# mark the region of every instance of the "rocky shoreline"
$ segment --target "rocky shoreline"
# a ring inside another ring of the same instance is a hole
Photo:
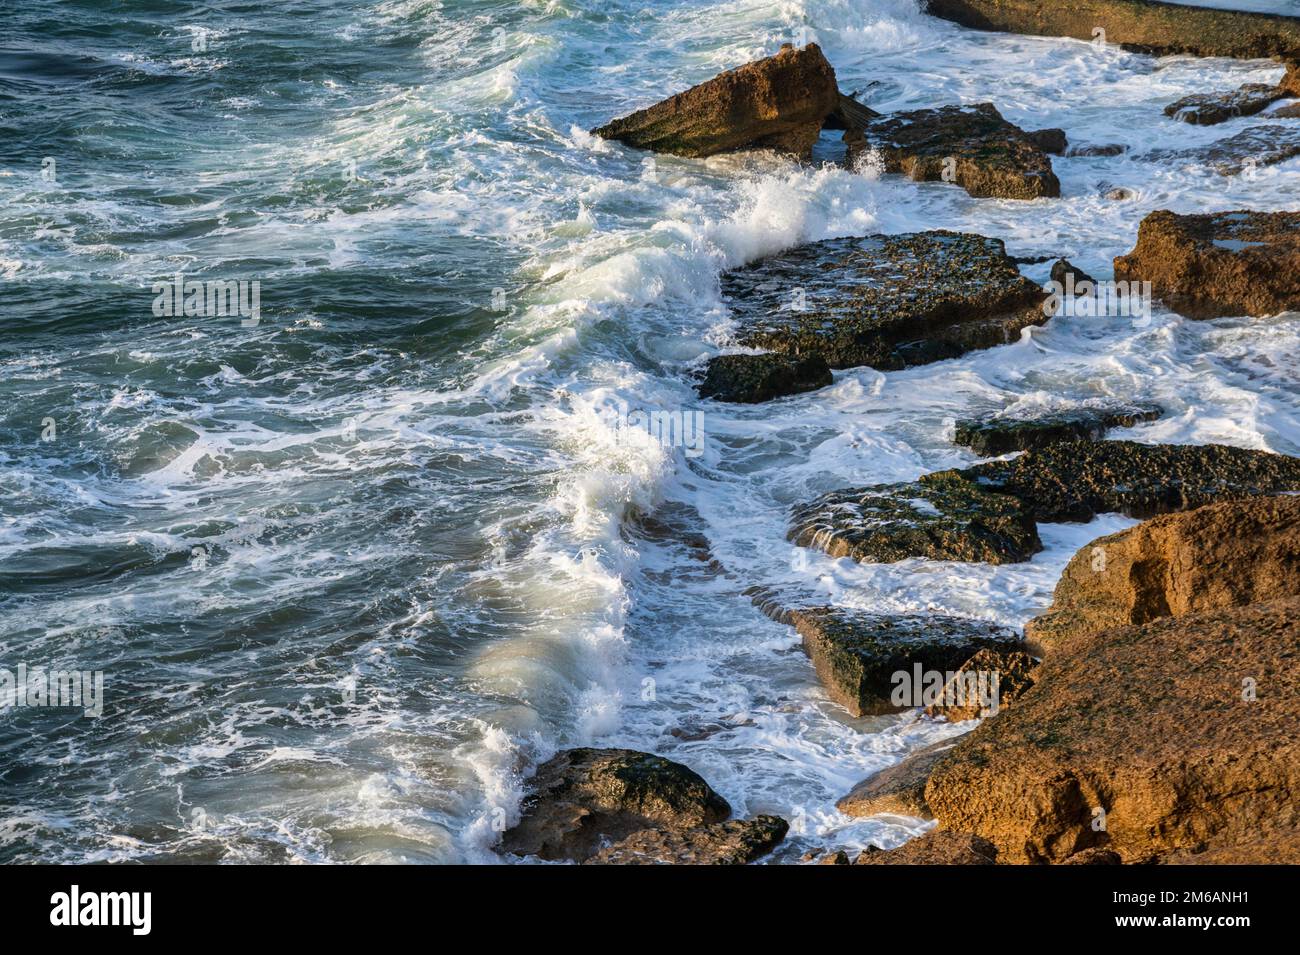
[[[836,805],[847,816],[889,814],[934,820],[934,830],[895,849],[813,852],[802,861],[819,864],[1160,864],[1300,862],[1300,695],[1291,669],[1300,643],[1300,458],[1228,446],[1153,444],[1108,439],[1107,431],[1159,419],[1164,410],[1148,403],[1111,402],[1028,416],[959,420],[951,440],[989,461],[908,481],[843,488],[791,508],[789,543],[872,565],[918,559],[990,564],[1024,562],[1043,549],[1038,524],[1079,523],[1116,512],[1144,522],[1080,547],[1060,577],[1051,606],[1019,631],[968,618],[849,609],[754,584],[753,599],[767,615],[795,629],[829,698],[854,716],[915,711],[919,718],[971,724],[964,734],[919,750],[852,788]],[[1009,343],[1052,319],[1064,298],[1096,296],[1102,283],[1060,259],[1047,290],[1028,280],[997,237],[940,231],[813,242],[727,272],[721,286],[738,322],[733,347],[707,361],[696,384],[702,399],[753,404],[828,387],[840,368],[898,371]],[[592,131],[631,147],[697,158],[739,149],[772,149],[806,162],[823,129],[841,130],[849,166],[871,159],[886,172],[959,186],[974,197],[1053,202],[1062,193],[1049,156],[1068,153],[1068,130],[1021,130],[989,104],[951,105],[885,116],[839,91],[833,67],[814,43],[748,64]],[[519,816],[498,847],[510,855],[587,864],[746,864],[763,858],[784,840],[790,823],[772,815],[733,819],[731,806],[689,767],[646,752],[585,748],[561,751],[537,769]],[[1147,52],[1281,58],[1288,68],[1278,83],[1188,97],[1168,105],[1165,121],[1207,125],[1250,116],[1300,92],[1300,19],[1131,0],[1087,0],[1061,7],[1019,0],[929,0],[929,12],[971,28],[1089,39],[1100,25],[1107,40]],[[1205,216],[1157,210],[1142,220],[1132,252],[1114,259],[1113,282],[1142,287],[1184,318],[1259,317],[1300,309],[1300,213],[1227,209]],[[1268,125],[1247,130],[1202,152],[1225,175],[1240,174],[1245,155],[1261,163],[1300,153],[1300,127]],[[924,698],[899,693],[899,675],[937,675]],[[1116,155],[1097,144],[1089,155]]]

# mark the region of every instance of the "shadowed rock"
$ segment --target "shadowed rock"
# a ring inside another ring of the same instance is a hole
[[[789,827],[785,820],[775,816],[761,815],[749,820],[733,820],[690,829],[644,830],[633,834],[603,849],[583,864],[592,865],[745,865],[768,853],[784,839]]]
[[[1162,210],[1149,214],[1140,225],[1135,250],[1114,260],[1116,279],[1151,281],[1153,293],[1178,313],[1194,318],[1244,315],[1263,316],[1300,308],[1300,212],[1263,213],[1245,210],[1199,215],[1181,215]]]
[[[811,243],[723,275],[722,288],[741,326],[739,339],[742,345],[794,356],[820,356],[832,368],[868,366],[886,371],[924,364],[1016,340],[1023,328],[1048,320],[1041,307],[1048,294],[1021,274],[1000,240],[969,234],[940,231],[912,234],[836,239]]]
[[[925,0],[928,13],[976,29],[1032,35],[1068,37],[1089,41],[1096,39],[1095,29],[1104,30],[1105,41],[1137,51],[1162,55],[1179,53],[1244,58],[1280,56],[1289,59],[1300,58],[1300,18],[1141,0],[1072,0],[1068,3],[1039,0]]]
[[[1268,118],[1273,119],[1277,118],[1284,119],[1300,119],[1300,103],[1295,103],[1278,109],[1271,113]]]
[[[798,546],[819,548],[833,557],[850,557],[860,562],[884,563],[919,557],[934,559],[999,564],[1026,560],[1043,548],[1034,522],[1018,501],[1004,494],[992,493],[957,476],[944,481],[929,475],[920,482],[881,485],[833,492],[793,510],[790,540]]]
[[[1164,114],[1180,121],[1198,125],[1218,124],[1232,118],[1253,115],[1261,112],[1274,102],[1291,94],[1281,87],[1264,84],[1246,84],[1231,92],[1190,95],[1176,101],[1165,108]]]
[[[921,483],[949,490],[956,479],[971,482],[994,496],[1009,495],[1021,501],[1025,512],[1035,520],[1048,522],[1089,521],[1098,513],[1121,513],[1138,519],[1197,507],[1214,502],[1300,490],[1300,459],[1266,452],[1215,445],[1145,445],[1129,441],[1060,442],[1029,451],[1009,461],[990,461],[964,470],[939,472],[921,477]]]
[[[898,704],[892,697],[898,684],[893,675],[903,671],[910,675],[918,665],[922,670],[954,671],[983,648],[1019,648],[1020,638],[1016,631],[975,619],[936,615],[881,614],[844,608],[824,607],[789,611],[788,618],[803,639],[803,644],[828,695],[855,716],[897,712],[916,705],[910,700]]]
[[[632,750],[580,748],[563,751],[538,767],[523,804],[521,821],[502,836],[501,850],[519,855],[536,855],[545,860],[585,861],[599,849],[603,841],[620,839],[648,828],[688,828],[724,821],[730,814],[730,806],[701,777],[685,766],[657,756]]]
[[[1071,157],[1107,157],[1120,155],[1128,151],[1128,146],[1121,144],[1099,144],[1095,145],[1083,145],[1070,148],[1065,155]]]
[[[972,834],[946,831],[934,831],[907,842],[895,849],[886,851],[872,847],[860,854],[855,861],[855,865],[995,865],[998,851],[989,840]]]
[[[1027,132],[1026,135],[1045,153],[1064,156],[1067,152],[1068,146],[1068,141],[1065,131],[1059,128],[1049,128],[1045,129]]]
[[[1207,165],[1224,176],[1232,176],[1285,161],[1300,154],[1300,132],[1291,125],[1270,124],[1250,128],[1232,136],[1207,145],[1177,150],[1160,149],[1146,153],[1143,158],[1154,161],[1177,159],[1189,160],[1200,165]]]
[[[890,114],[871,121],[860,131],[851,129],[845,138],[848,148],[848,162],[852,168],[868,148],[881,157],[886,172],[902,172],[915,181],[943,181],[958,184],[974,197],[1029,199],[1060,196],[1060,184],[1038,137],[1060,131],[1043,131],[1032,135],[1004,119],[992,103],[983,103],[969,106],[952,106]]]
[[[1082,407],[1030,417],[1000,417],[978,420],[961,420],[957,422],[954,440],[956,444],[968,447],[981,456],[989,457],[1045,446],[1056,442],[1076,440],[1101,440],[1109,428],[1132,427],[1141,422],[1159,419],[1163,411],[1158,406],[1133,406],[1112,407]]]
[[[768,354],[736,354],[713,357],[707,364],[704,379],[698,387],[699,396],[727,402],[755,403],[818,389],[830,385],[833,380],[830,368],[821,356],[792,356]]]
[[[742,66],[651,106],[592,130],[595,135],[623,142],[630,146],[689,157],[701,157],[744,148],[769,148],[807,158],[827,116],[839,107],[840,97],[833,69],[815,43],[798,51],[787,44],[777,55]]]
[[[999,860],[1013,862],[1063,861],[1081,850],[1105,846],[1130,863],[1216,841],[1257,838],[1262,829],[1293,830],[1300,826],[1296,794],[1300,789],[1300,695],[1294,691],[1295,648],[1300,644],[1300,597],[1165,618],[1142,625],[1111,629],[1068,645],[1044,659],[1035,686],[1004,713],[983,722],[938,763],[926,786],[925,799],[944,829],[978,833],[997,845]]]
[[[1279,597],[1300,595],[1300,497],[1287,495],[1224,502],[1181,513],[1158,517],[1119,533],[1100,538],[1081,548],[1067,565],[1057,586],[1050,609],[1026,625],[1026,640],[1047,653],[1065,644],[1119,626],[1142,624],[1158,618],[1250,604]]]
[[[863,817],[881,814],[894,814],[927,819],[933,818],[924,800],[924,789],[930,773],[939,760],[956,745],[956,739],[946,739],[925,747],[913,753],[897,764],[880,771],[858,784],[836,803],[837,809],[849,816]]]

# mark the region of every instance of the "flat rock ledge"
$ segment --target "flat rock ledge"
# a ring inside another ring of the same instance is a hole
[[[926,12],[974,29],[1042,36],[1070,37],[1087,41],[1095,39],[1094,29],[1104,29],[1106,41],[1136,51],[1163,55],[1184,53],[1200,56],[1218,56],[1253,59],[1277,56],[1289,60],[1300,59],[1300,18],[1288,16],[1134,0],[1073,0],[1067,4],[1040,0],[926,0]]]
[[[1300,154],[1300,131],[1293,125],[1271,122],[1263,125],[1254,126],[1209,144],[1181,149],[1155,149],[1142,154],[1145,160],[1156,162],[1184,161],[1191,165],[1208,167],[1224,176],[1236,176],[1285,161]],[[1262,118],[1271,120],[1272,115]]]
[[[999,564],[1025,561],[1043,548],[1035,522],[1017,498],[985,489],[978,484],[955,475],[944,479],[929,475],[917,482],[873,486],[832,492],[794,510],[789,538],[796,546],[815,547],[834,557],[849,557],[863,563],[887,563],[913,558]]]
[[[1156,405],[1133,404],[1095,407],[1084,406],[1032,416],[1012,416],[959,420],[956,425],[954,440],[956,444],[968,447],[981,456],[989,457],[1042,447],[1062,441],[1081,440],[1100,441],[1109,429],[1132,427],[1140,423],[1155,420],[1162,416],[1164,410]]]
[[[1300,308],[1300,212],[1263,213],[1245,210],[1199,215],[1181,215],[1161,210],[1142,219],[1134,251],[1114,259],[1117,280],[1151,281],[1153,293],[1180,314],[1199,319],[1238,315],[1265,316]]]
[[[785,820],[772,815],[761,815],[749,820],[732,820],[692,829],[644,830],[633,834],[603,849],[584,862],[588,865],[744,865],[766,855],[783,840],[790,827]]]
[[[1098,539],[1080,549],[1067,565],[1055,590],[1052,607],[1026,625],[1026,640],[1044,654],[1118,626],[1140,625],[1159,618],[1240,606],[1282,597],[1300,595],[1300,497],[1288,495],[1224,502],[1177,514],[1161,516],[1124,531]]]
[[[1021,637],[1015,630],[980,620],[936,614],[883,614],[838,607],[816,607],[789,611],[786,617],[802,638],[803,646],[830,698],[855,716],[894,713],[921,705],[921,700],[906,691],[895,675],[905,673],[917,695],[923,688],[913,676],[918,671],[954,672],[983,649],[1004,650],[1021,648]]]
[[[808,159],[826,118],[840,106],[840,96],[833,68],[815,43],[798,50],[787,44],[778,54],[734,69],[649,107],[613,121],[592,131],[595,135],[639,148],[688,157],[702,157],[745,148],[769,148]]]
[[[922,233],[835,239],[805,245],[722,275],[722,289],[740,325],[739,344],[788,356],[818,356],[834,369],[864,366],[890,371],[928,363],[1017,340],[1023,328],[1048,321],[1042,307],[1048,294],[1021,274],[1000,240],[948,230]]]
[[[889,114],[846,132],[847,162],[855,169],[868,152],[880,158],[886,172],[903,173],[916,182],[951,182],[964,188],[972,197],[1028,200],[1060,197],[1060,183],[1047,152],[1065,152],[1065,134],[1059,130],[1028,132],[1006,120],[991,102],[971,105],[957,105]]]
[[[1231,92],[1194,94],[1180,99],[1168,105],[1164,111],[1165,115],[1180,121],[1196,125],[1211,125],[1221,123],[1233,118],[1258,114],[1276,101],[1296,95],[1283,86],[1271,86],[1267,84],[1246,84]]]
[[[1110,440],[1057,442],[1026,451],[1013,459],[989,461],[969,468],[931,473],[914,482],[835,491],[793,509],[789,539],[798,546],[818,548],[835,557],[850,557],[860,562],[883,563],[915,558],[1001,564],[1026,560],[1042,549],[1037,523],[1087,522],[1100,513],[1118,513],[1141,519],[1227,500],[1300,492],[1300,458],[1218,445],[1152,445]]]
[[[577,748],[563,751],[538,767],[522,806],[520,823],[504,833],[500,850],[517,855],[533,855],[548,861],[565,860],[581,862],[596,854],[607,842],[615,842],[646,829],[690,829],[726,821],[731,813],[730,805],[693,771],[676,762],[642,752],[622,749]]]

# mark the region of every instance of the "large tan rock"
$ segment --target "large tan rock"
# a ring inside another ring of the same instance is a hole
[[[924,800],[925,785],[933,768],[942,757],[956,745],[956,740],[946,739],[925,747],[911,754],[900,762],[877,773],[858,784],[836,804],[839,810],[849,816],[862,817],[885,813],[902,815],[928,819],[933,818]]]
[[[1133,251],[1114,260],[1115,277],[1121,281],[1151,281],[1153,294],[1182,315],[1198,319],[1240,315],[1263,316],[1300,308],[1300,212],[1265,213],[1242,210],[1210,214],[1180,215],[1162,209],[1150,214],[1140,223],[1137,243]]]
[[[987,840],[974,834],[943,831],[935,831],[909,841],[891,851],[871,850],[862,852],[855,861],[856,865],[996,865],[996,848]]]
[[[1071,640],[1118,626],[1141,624],[1162,617],[1243,605],[1279,597],[1300,595],[1300,496],[1279,496],[1230,501],[1152,519],[1128,530],[1098,539],[1080,549],[1067,565],[1056,588],[1052,608],[1026,625],[1026,641],[1045,654]]]
[[[1094,40],[1098,29],[1103,30],[1106,42],[1159,54],[1187,53],[1203,56],[1254,58],[1300,55],[1300,18],[1143,0],[1071,0],[1065,3],[1042,0],[926,0],[927,12],[971,28],[1004,32]]]
[[[1288,830],[1300,826],[1300,695],[1294,675],[1300,636],[1300,598],[1292,597],[1258,604],[1190,614],[1105,631],[1050,654],[1039,669],[1035,686],[1008,710],[982,723],[934,767],[924,797],[943,829],[980,835],[995,844],[1001,862],[1054,862],[1092,847],[1109,847],[1128,863],[1197,848],[1210,841],[1225,845],[1250,839],[1262,829]]]
[[[816,43],[797,50],[787,44],[777,55],[734,69],[656,104],[593,130],[594,135],[623,142],[630,146],[689,157],[702,157],[743,148],[770,148],[807,158],[828,116],[838,110],[841,102],[834,71]]]

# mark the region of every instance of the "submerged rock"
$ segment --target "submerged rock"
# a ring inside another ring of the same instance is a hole
[[[1109,629],[1049,655],[1039,669],[1036,685],[1010,709],[978,725],[933,769],[924,797],[944,829],[976,833],[996,844],[1000,861],[1059,862],[1092,847],[1110,848],[1128,863],[1202,845],[1205,841],[1257,838],[1260,830],[1300,828],[1300,736],[1300,696],[1294,689],[1295,648],[1300,645],[1300,597],[1158,619],[1142,625]]]
[[[997,848],[988,840],[970,833],[943,831],[933,831],[905,843],[896,849],[885,851],[872,847],[860,854],[855,861],[856,865],[996,865]]]
[[[919,557],[934,559],[999,564],[1026,560],[1043,548],[1033,519],[1015,498],[989,491],[957,476],[944,481],[929,475],[920,482],[880,485],[833,492],[794,509],[789,539],[798,546],[819,548],[833,557],[850,557],[861,562],[884,563]]]
[[[1207,145],[1175,150],[1161,149],[1146,153],[1144,158],[1154,161],[1182,159],[1209,166],[1222,175],[1232,176],[1282,162],[1300,154],[1300,132],[1293,125],[1269,124],[1249,128],[1229,137]]]
[[[938,231],[912,234],[835,239],[808,244],[723,275],[722,288],[741,324],[740,344],[793,356],[822,358],[832,368],[867,366],[887,371],[929,363],[1015,340],[1023,328],[1047,321],[1042,306],[1048,294],[1021,274],[1000,240],[970,234]]]
[[[1137,51],[1163,55],[1180,53],[1253,59],[1279,56],[1289,59],[1300,59],[1300,17],[1207,8],[1171,3],[1152,3],[1145,0],[1074,0],[1068,3],[1046,3],[1041,0],[925,0],[927,13],[976,29],[1041,36],[1071,37],[1087,41],[1097,39],[1096,29],[1104,30],[1104,41]]]
[[[1291,95],[1281,87],[1264,84],[1246,84],[1231,92],[1196,94],[1184,97],[1167,106],[1164,111],[1165,115],[1194,125],[1211,125],[1220,123],[1232,118],[1253,115],[1261,112],[1274,102]]]
[[[789,619],[803,639],[803,644],[828,695],[855,716],[897,712],[916,705],[910,699],[900,703],[894,701],[897,672],[912,675],[917,665],[924,671],[952,672],[984,648],[1012,648],[1020,646],[1020,636],[1013,630],[975,619],[936,615],[881,614],[845,608],[823,607],[790,611]]]
[[[1050,280],[1061,284],[1063,288],[1074,290],[1084,283],[1088,283],[1094,289],[1097,281],[1091,276],[1064,258],[1060,258],[1053,265],[1050,272]]]
[[[1151,213],[1140,223],[1137,243],[1133,251],[1114,260],[1116,279],[1151,281],[1153,293],[1178,312],[1194,319],[1242,315],[1263,316],[1300,308],[1300,212],[1263,213],[1246,210],[1196,215],[1181,215],[1162,210]]]
[[[833,69],[815,43],[798,50],[787,44],[777,55],[742,66],[651,106],[592,130],[593,134],[640,148],[689,157],[701,157],[744,148],[769,148],[807,158],[827,117],[840,106],[840,96]]]
[[[1028,451],[1012,460],[987,462],[963,470],[939,472],[921,477],[921,483],[948,491],[956,480],[967,481],[993,496],[1009,495],[1019,500],[1028,516],[1043,522],[1084,522],[1101,513],[1119,513],[1138,518],[1193,508],[1219,501],[1300,490],[1300,458],[1218,445],[1147,445],[1129,441],[1077,441],[1056,443]]]
[[[1068,147],[1068,141],[1065,131],[1059,128],[1049,128],[1033,131],[1029,131],[1025,134],[1044,152],[1055,155],[1066,155]]]
[[[902,172],[915,181],[941,181],[957,183],[974,197],[1029,199],[1060,196],[1060,184],[1046,153],[1034,135],[1005,120],[992,103],[983,103],[969,106],[952,106],[890,114],[870,122],[865,128],[846,137],[849,164],[853,167],[868,148],[880,156],[887,172]]]
[[[924,800],[924,788],[931,772],[940,759],[956,745],[956,739],[946,739],[925,747],[911,754],[899,763],[874,774],[858,784],[835,804],[838,809],[849,816],[863,817],[881,814],[893,814],[928,819],[933,817]]]
[[[1018,649],[986,649],[980,651],[959,667],[954,676],[942,689],[939,700],[925,708],[926,715],[945,718],[951,722],[960,722],[994,715],[1013,703],[1033,685],[1037,661],[1027,653]],[[986,702],[991,696],[993,701],[991,705]]]
[[[1101,440],[1109,428],[1132,427],[1140,422],[1156,420],[1163,414],[1163,409],[1152,405],[1127,405],[1114,407],[1083,407],[1048,413],[1033,417],[997,417],[978,420],[964,419],[957,422],[954,440],[956,444],[968,447],[981,456],[990,457],[1044,446],[1061,441],[1080,440]]]
[[[1108,157],[1120,155],[1128,151],[1128,146],[1121,144],[1099,144],[1095,145],[1083,145],[1070,148],[1065,154],[1069,157]]]
[[[735,354],[713,357],[707,364],[704,379],[698,387],[700,397],[735,403],[755,403],[814,390],[830,385],[834,379],[825,360],[818,355],[794,356],[770,354]]]
[[[730,814],[730,805],[699,776],[681,764],[646,753],[622,749],[577,748],[563,751],[538,767],[523,804],[521,821],[502,836],[501,850],[519,855],[535,855],[545,860],[583,861],[597,852],[603,842],[621,839],[647,828],[687,828],[725,821]]]
[[[1081,548],[1067,565],[1057,585],[1050,609],[1026,625],[1026,640],[1045,652],[1114,627],[1146,623],[1159,618],[1250,604],[1280,597],[1300,595],[1300,497],[1287,495],[1224,502],[1181,513],[1162,516],[1116,534],[1100,538]]]
[[[772,815],[761,815],[749,820],[734,820],[688,829],[648,830],[637,832],[601,850],[584,863],[590,865],[745,865],[768,853],[784,839],[789,827],[785,820]]]

